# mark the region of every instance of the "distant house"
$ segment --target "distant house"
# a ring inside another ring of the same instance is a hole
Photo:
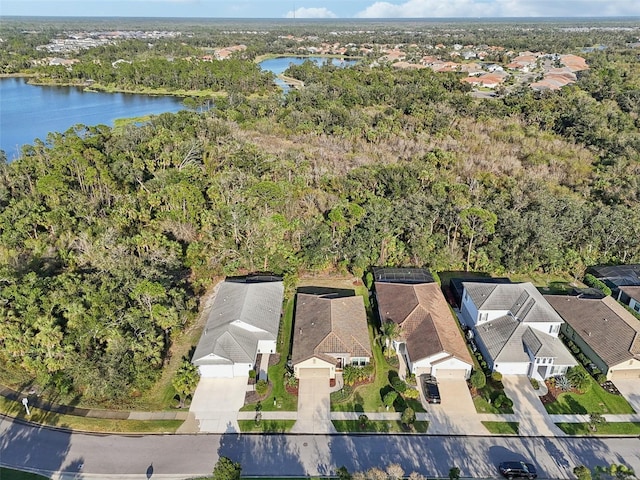
[[[636,312],[640,313],[640,286],[620,286],[619,291],[618,300],[626,304]]]
[[[606,375],[607,379],[614,381],[622,379],[640,379],[640,322],[613,298],[609,296],[602,298],[589,298],[578,296],[550,296],[544,296],[554,309],[561,315],[565,322],[561,329],[564,335],[573,341],[591,361]]]
[[[376,301],[381,322],[393,322],[399,326],[400,335],[394,342],[394,347],[406,362],[408,371],[414,375],[429,374],[442,378],[451,377],[465,379],[469,378],[473,363],[462,334],[438,284],[434,282],[430,273],[423,269],[380,269],[374,271]]]
[[[483,282],[463,282],[463,292],[461,308],[461,319],[474,333],[475,341],[491,369],[506,374],[526,375],[541,380],[565,373],[569,368],[578,364],[557,336],[564,321],[531,283],[494,284]]]
[[[337,371],[341,371],[347,365],[363,366],[369,363],[372,355],[364,301],[361,296],[343,296],[336,294],[317,295],[302,293],[298,293],[296,301],[295,321],[293,334],[292,361],[295,376],[319,376],[334,379]]]
[[[258,354],[276,353],[276,344],[281,314],[284,290],[282,281],[270,278],[276,281],[256,281],[260,278],[247,278],[236,281],[224,281],[219,287],[205,327],[192,358],[192,363],[197,366],[202,377],[232,377],[247,376],[249,371],[254,368]]]
[[[625,265],[612,265],[596,266],[588,268],[588,273],[590,273],[607,285],[612,291],[613,296],[617,298],[620,293],[620,287],[625,286],[640,286],[640,264],[627,264]]]

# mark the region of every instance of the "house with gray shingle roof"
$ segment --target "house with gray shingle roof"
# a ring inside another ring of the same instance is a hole
[[[473,363],[464,338],[440,288],[429,272],[423,269],[374,269],[376,300],[380,322],[393,322],[399,326],[400,334],[392,345],[405,361],[409,372],[415,375],[430,374],[439,378],[469,378]]]
[[[231,377],[246,376],[255,365],[257,354],[276,353],[276,343],[281,315],[284,290],[283,281],[254,281],[248,278],[243,280],[225,281],[220,284],[204,329],[192,358],[192,363],[197,366],[202,377]]]
[[[640,320],[637,319],[613,298],[609,296],[602,298],[585,297],[581,296],[549,295],[545,297],[565,321],[562,327],[562,333],[576,344],[587,357],[606,375],[607,379],[615,381],[622,379],[640,379]]]
[[[636,312],[640,313],[640,285],[634,285],[632,286],[620,286],[619,289],[618,300],[628,305],[632,309]]]
[[[295,322],[293,335],[292,360],[294,375],[299,379],[301,375],[312,376],[325,376],[329,379],[335,378],[336,372],[348,365],[364,366],[369,363],[372,353],[363,298],[355,295],[347,296],[332,293],[319,295],[298,292],[296,300]]]
[[[463,292],[460,318],[473,332],[477,345],[491,369],[506,374],[518,374],[544,380],[549,377],[565,373],[568,368],[577,365],[576,361],[557,336],[564,321],[531,283],[513,283],[509,284],[477,282],[463,282]]]

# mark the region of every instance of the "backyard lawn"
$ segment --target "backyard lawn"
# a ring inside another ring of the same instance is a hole
[[[584,393],[579,394],[568,392],[560,394],[555,402],[545,403],[545,407],[548,413],[553,414],[589,414],[593,413],[608,414],[627,414],[634,413],[633,409],[626,400],[622,396],[609,393],[602,388],[593,378],[588,376],[589,385]]]

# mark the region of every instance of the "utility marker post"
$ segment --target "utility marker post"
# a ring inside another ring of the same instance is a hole
[[[30,416],[30,413],[28,405],[28,398],[24,397],[22,400],[22,403],[25,408],[27,416]]]

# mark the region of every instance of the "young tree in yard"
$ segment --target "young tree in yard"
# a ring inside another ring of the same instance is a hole
[[[407,407],[403,412],[401,416],[401,422],[408,427],[412,426],[415,422],[416,420],[416,416],[415,412],[411,407]]]
[[[386,407],[387,412],[392,405],[393,407],[393,405],[396,400],[398,396],[398,392],[394,390],[391,390],[384,396],[383,401]]]
[[[600,425],[606,423],[606,419],[599,413],[592,413],[590,414],[589,423],[590,428],[593,432],[597,431],[598,425]]]
[[[172,385],[179,396],[179,408],[183,408],[187,396],[193,395],[198,384],[200,377],[196,366],[186,359],[183,359],[183,362],[177,371],[172,381]]]
[[[240,463],[234,462],[227,457],[220,457],[214,468],[213,473],[213,480],[240,480],[241,471],[242,469]]]
[[[589,375],[582,366],[577,366],[569,369],[566,375],[567,378],[573,387],[583,392],[589,384]]]
[[[475,370],[471,376],[470,381],[472,386],[477,389],[482,389],[486,384],[486,378],[485,374],[481,371],[479,370]]]
[[[449,479],[452,480],[459,480],[460,476],[460,470],[459,468],[454,466],[455,467],[450,468],[449,473]]]
[[[473,247],[474,240],[478,239],[490,234],[494,233],[497,221],[497,217],[494,213],[479,207],[471,207],[460,212],[460,226],[462,234],[468,239],[467,257],[466,264],[466,271],[469,271],[471,254]]]
[[[399,325],[392,321],[384,321],[381,325],[381,337],[383,344],[385,348],[385,355],[389,356],[393,356],[395,352],[391,347],[393,341],[398,337],[399,331]]]

